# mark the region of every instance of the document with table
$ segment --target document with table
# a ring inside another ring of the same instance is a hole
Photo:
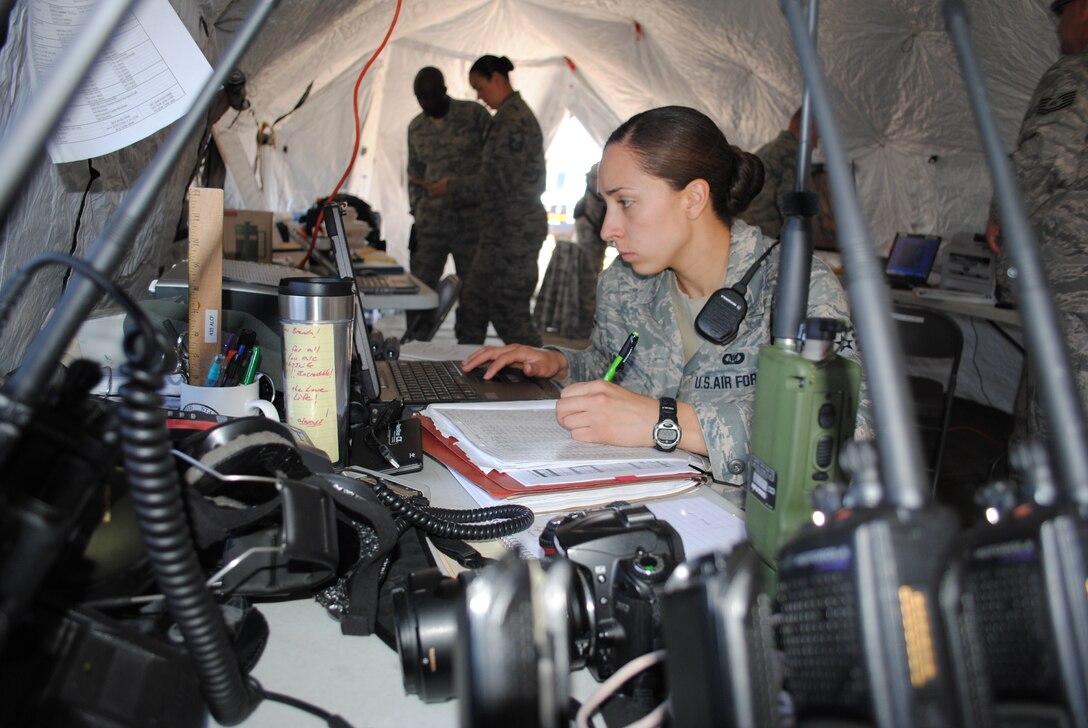
[[[478,504],[491,505],[501,502],[516,502],[540,512],[582,508],[618,500],[638,500],[675,494],[697,487],[709,466],[706,459],[679,451],[664,453],[653,449],[610,446],[576,441],[556,420],[554,400],[546,401],[430,405],[419,414],[424,428],[424,450],[452,470]]]

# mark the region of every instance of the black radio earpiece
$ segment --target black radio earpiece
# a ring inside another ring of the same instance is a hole
[[[776,239],[752,265],[737,284],[731,287],[719,289],[712,295],[696,317],[694,323],[695,331],[704,338],[719,345],[730,344],[736,337],[747,312],[746,294],[748,285],[751,279],[770,253],[778,243]]]

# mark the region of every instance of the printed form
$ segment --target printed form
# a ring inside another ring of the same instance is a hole
[[[130,145],[171,124],[187,113],[213,70],[168,0],[139,0],[115,30],[97,62],[70,104],[47,147],[54,163],[71,162],[101,156]],[[30,67],[34,85],[39,89],[48,83],[53,66],[97,4],[96,0],[56,0],[30,4]]]

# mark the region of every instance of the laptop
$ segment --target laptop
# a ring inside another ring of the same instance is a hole
[[[343,252],[334,243],[331,248],[339,275],[346,277],[344,272],[348,270],[363,294],[373,295],[416,294],[420,289],[418,282],[402,270],[398,273],[377,273],[373,271],[361,271],[356,268],[357,263],[351,255],[346,243],[348,238],[341,208],[338,203],[330,203],[324,207],[323,217],[330,242],[338,237],[345,242]],[[347,261],[346,268],[340,261]]]
[[[357,285],[364,295],[383,295],[414,294],[419,292],[420,287],[409,274],[382,274],[372,273],[360,274],[355,275]]]
[[[887,282],[894,289],[909,289],[925,287],[936,258],[941,242],[941,236],[907,233],[897,233],[889,253],[885,270]]]
[[[550,379],[526,377],[520,370],[505,368],[493,380],[483,380],[481,370],[470,373],[461,372],[459,361],[374,360],[363,312],[363,293],[356,287],[356,310],[353,329],[353,343],[361,364],[364,392],[369,401],[378,402],[401,400],[406,407],[418,409],[434,403],[513,401],[555,399],[559,397],[560,387]],[[325,222],[333,221],[327,230],[335,253],[338,273],[341,277],[353,277],[346,237],[336,223],[340,219],[340,209],[336,204],[325,207]]]

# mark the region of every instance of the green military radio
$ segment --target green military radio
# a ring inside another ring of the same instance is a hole
[[[748,491],[746,495],[746,518],[749,541],[769,570],[776,573],[778,549],[813,513],[809,497],[818,485],[842,480],[838,457],[842,444],[853,436],[857,411],[861,372],[857,363],[836,354],[833,349],[834,338],[844,325],[833,319],[810,318],[806,321],[804,343],[800,349],[778,342],[761,347],[752,430]],[[769,583],[773,594],[776,581],[772,572]]]

